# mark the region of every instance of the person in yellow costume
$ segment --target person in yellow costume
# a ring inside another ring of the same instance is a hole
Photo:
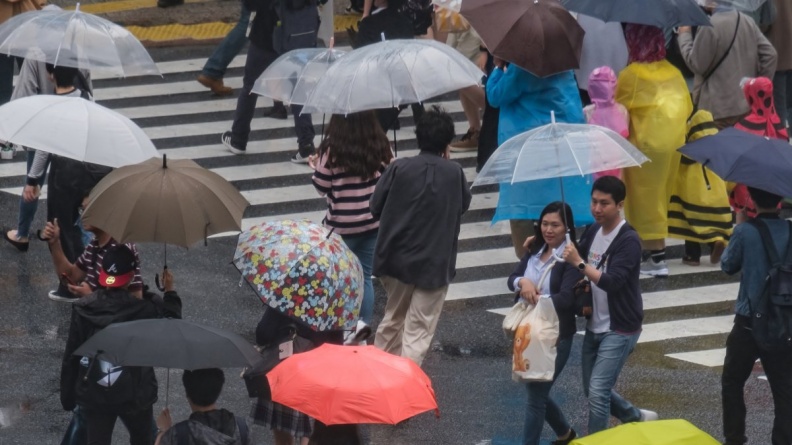
[[[710,262],[716,264],[720,262],[720,258],[732,233],[732,214],[728,198],[727,183],[707,168],[682,155],[673,193],[670,199],[668,214],[669,237],[685,240],[685,255],[682,260],[684,264],[695,266],[700,265],[701,243],[710,244]],[[700,138],[716,134],[718,130],[712,114],[705,110],[698,110],[688,122],[687,142],[692,142]]]
[[[668,235],[668,206],[681,156],[677,149],[685,143],[686,123],[693,107],[685,81],[679,70],[665,60],[665,40],[662,30],[653,26],[634,24],[626,24],[625,37],[628,46],[629,64],[619,75],[616,91],[616,101],[627,107],[630,117],[630,141],[652,161],[639,167],[623,169],[623,178],[628,191],[624,209],[626,218],[637,231],[642,241],[642,248],[651,254],[641,263],[641,274],[663,277],[668,277],[668,270],[665,255],[665,239]]]

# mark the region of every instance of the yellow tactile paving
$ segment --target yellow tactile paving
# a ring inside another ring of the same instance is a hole
[[[173,40],[210,40],[222,38],[235,26],[235,23],[213,22],[200,24],[188,25],[175,24],[149,27],[129,26],[126,28],[135,35],[140,41],[161,42],[165,42]],[[349,26],[357,28],[358,16],[334,16],[334,23],[335,32],[344,32]],[[131,1],[142,1],[140,0],[128,0]]]
[[[119,0],[121,1],[116,1],[100,3],[80,4],[80,10],[87,13],[98,14],[115,12],[139,9],[156,7],[157,0]],[[198,3],[210,0],[185,0],[186,3]],[[74,9],[74,6],[65,8],[68,9]]]

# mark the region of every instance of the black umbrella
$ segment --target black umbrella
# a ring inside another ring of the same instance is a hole
[[[691,26],[710,26],[711,24],[708,17],[694,0],[562,0],[562,4],[569,10],[590,16],[608,22],[618,22],[650,25],[665,29],[684,25]]]

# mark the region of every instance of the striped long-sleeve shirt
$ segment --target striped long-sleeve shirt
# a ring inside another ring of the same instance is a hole
[[[364,180],[358,176],[353,176],[343,171],[326,167],[329,152],[325,152],[318,161],[312,179],[314,185],[319,194],[326,197],[328,206],[325,224],[341,235],[358,235],[369,234],[376,231],[379,226],[379,221],[370,213],[369,200],[382,173],[385,168],[384,164],[376,173],[372,179]]]

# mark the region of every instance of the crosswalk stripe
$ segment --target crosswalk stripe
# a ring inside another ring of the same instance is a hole
[[[731,330],[733,323],[734,315],[728,315],[724,316],[695,318],[695,320],[678,320],[656,323],[644,324],[638,343],[643,343],[697,336],[701,336],[727,333]]]
[[[726,348],[718,348],[708,350],[694,351],[679,353],[666,354],[666,356],[672,358],[708,367],[723,366],[726,353]]]

